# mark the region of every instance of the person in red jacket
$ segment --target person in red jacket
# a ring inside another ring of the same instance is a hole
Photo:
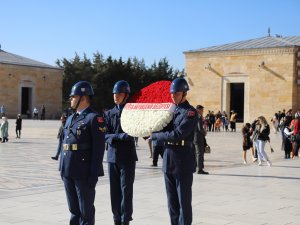
[[[295,139],[294,146],[294,150],[292,154],[292,158],[294,159],[295,157],[299,157],[298,155],[300,144],[300,135],[299,131],[300,125],[299,114],[297,113],[295,114],[294,125],[294,130],[293,134],[296,138]]]

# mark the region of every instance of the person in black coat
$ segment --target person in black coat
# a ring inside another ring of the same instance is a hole
[[[203,111],[204,107],[201,105],[197,105],[196,108],[198,115],[197,114],[198,118],[197,125],[195,129],[194,136],[194,141],[193,141],[195,148],[195,152],[198,170],[197,173],[200,174],[209,174],[208,172],[204,171],[204,151],[207,144],[205,139],[206,133],[205,129],[203,127]]]
[[[283,149],[285,152],[285,159],[287,159],[291,158],[291,153],[293,148],[292,143],[292,135],[294,132],[294,131],[290,129],[290,123],[291,123],[290,119],[286,119],[286,117],[283,125],[282,134],[283,132],[282,139],[282,143]]]
[[[20,114],[17,115],[16,124],[16,138],[20,138],[21,136],[22,123],[22,119]]]

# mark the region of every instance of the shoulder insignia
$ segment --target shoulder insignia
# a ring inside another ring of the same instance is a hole
[[[103,123],[104,121],[103,117],[97,117],[98,124],[99,123]]]
[[[191,118],[195,117],[195,112],[191,110],[189,111],[188,112],[188,117]]]
[[[99,127],[99,131],[104,132],[106,132],[106,127]]]

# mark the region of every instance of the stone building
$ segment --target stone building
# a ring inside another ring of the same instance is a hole
[[[46,109],[46,118],[50,119],[55,118],[61,113],[62,107],[62,80],[63,70],[59,68],[55,67],[30,59],[4,51],[0,49],[0,105],[5,105],[7,118],[16,118],[17,114],[21,113],[25,119],[28,113],[32,114],[33,108],[36,107],[39,111],[39,115],[41,112],[41,107],[44,105]]]
[[[279,110],[286,109],[284,110],[293,109],[293,111],[300,109],[300,36],[280,37],[267,36],[265,37],[216,46],[193,50],[184,52],[186,60],[186,64],[187,80],[190,85],[189,101],[194,105],[199,104],[204,105],[206,110],[223,111],[229,112],[233,110],[237,111],[239,122],[248,122],[260,115],[264,115],[269,120]]]

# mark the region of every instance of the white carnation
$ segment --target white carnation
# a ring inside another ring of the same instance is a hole
[[[123,131],[127,133],[132,136],[139,137],[143,137],[150,136],[152,132],[160,131],[172,120],[173,114],[173,113],[168,110],[124,110],[122,111],[121,120],[121,124]]]

